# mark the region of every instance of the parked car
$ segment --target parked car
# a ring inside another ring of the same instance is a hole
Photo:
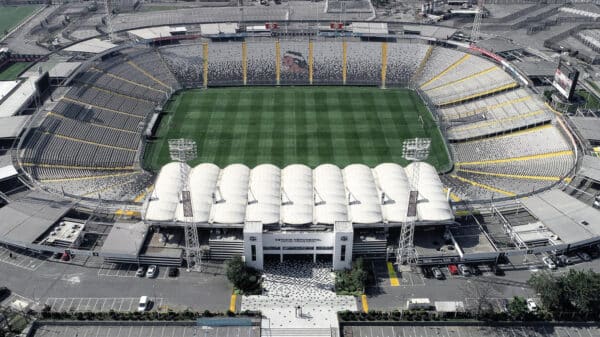
[[[171,277],[177,277],[179,274],[179,269],[174,267],[169,267],[168,270],[168,276]]]
[[[582,252],[578,252],[577,254],[583,261],[587,261],[586,262],[591,260],[592,259],[590,255],[588,253],[581,251]]]
[[[0,287],[0,301],[3,300],[9,296],[10,296],[11,292],[7,287]]]
[[[135,275],[138,277],[144,277],[144,276],[146,273],[146,268],[143,266],[139,266],[137,270]]]
[[[61,258],[63,253],[59,252],[55,253],[53,255],[54,260],[55,259],[59,259]]]
[[[533,298],[528,298],[527,301],[527,307],[530,312],[536,312],[538,309],[538,307],[536,303]]]
[[[450,264],[449,266],[448,264],[448,269],[450,273],[450,274],[454,275],[458,275],[459,273],[458,267],[454,264]]]
[[[546,256],[542,258],[542,261],[548,268],[553,270],[557,268],[557,266],[553,260],[550,257]]]
[[[432,267],[434,268],[431,268],[433,275],[436,279],[441,280],[445,279],[445,275],[443,273],[439,268],[436,267]]]
[[[459,264],[458,266],[459,272],[460,270],[461,275],[466,276],[466,277],[471,276],[472,273],[470,269],[467,265],[463,264]]]
[[[157,274],[158,270],[158,266],[156,265],[150,265],[147,270],[146,273],[146,277],[150,278],[154,278]]]
[[[477,265],[474,265],[470,266],[470,267],[473,274],[474,275],[481,275],[482,273],[480,269]]]
[[[141,296],[139,302],[137,310],[138,312],[142,312],[148,310],[150,301],[149,300],[148,296]]]

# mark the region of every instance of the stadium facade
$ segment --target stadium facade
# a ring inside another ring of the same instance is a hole
[[[269,37],[247,42],[209,42],[198,37],[185,36],[124,45],[97,52],[63,81],[64,85],[54,98],[47,101],[18,141],[15,169],[36,188],[71,201],[92,214],[116,211],[139,220],[115,223],[98,254],[113,262],[182,264],[182,229],[190,223],[197,227],[206,258],[225,259],[242,253],[250,264],[260,268],[263,256],[292,254],[331,255],[337,268],[347,267],[353,257],[394,258],[402,224],[415,221],[415,244],[420,251],[420,263],[496,260],[503,253],[478,223],[471,227],[453,222],[460,200],[507,200],[518,203],[518,198],[551,189],[572,173],[577,159],[576,142],[568,129],[528,87],[528,82],[511,64],[462,45],[447,47],[446,42],[427,39],[400,39],[395,42],[372,42],[327,40],[274,41]],[[181,89],[217,86],[272,85],[318,85],[404,86],[416,90],[430,109],[445,136],[455,164],[453,171],[440,177],[430,165],[419,163],[402,167],[388,162],[372,168],[357,164],[342,168],[331,165],[275,167],[267,164],[251,168],[238,164],[220,168],[209,163],[193,167],[177,163],[167,164],[156,177],[141,168],[141,157],[170,96]],[[21,224],[2,229],[5,243],[51,250],[60,248],[42,248],[46,236],[67,212],[69,203],[65,200],[56,219],[38,217],[28,236],[11,236]],[[544,242],[544,249],[583,242],[544,234],[535,242]],[[503,211],[493,207],[488,211],[502,221]],[[419,180],[413,183],[409,178],[417,165]],[[23,207],[15,204],[11,208],[21,216]],[[599,238],[594,236],[585,240],[586,245]],[[408,217],[411,206],[417,211]],[[411,204],[411,191],[417,196]]]

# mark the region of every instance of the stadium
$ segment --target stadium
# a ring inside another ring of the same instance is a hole
[[[35,204],[38,211],[18,226],[3,229],[5,243],[49,251],[70,251],[98,255],[112,263],[153,263],[191,266],[204,260],[222,260],[243,254],[248,264],[262,269],[264,257],[272,256],[283,262],[285,255],[326,256],[337,269],[349,268],[352,258],[405,259],[407,253],[421,265],[455,261],[495,261],[503,254],[524,254],[523,247],[554,251],[565,245],[589,244],[596,239],[562,236],[558,225],[543,223],[534,236],[526,230],[520,237],[518,227],[541,222],[545,196],[557,192],[573,178],[578,158],[577,143],[571,129],[532,90],[520,70],[494,53],[467,45],[424,39],[305,38],[209,38],[191,35],[176,35],[114,45],[89,54],[78,66],[60,74],[60,85],[44,99],[41,111],[33,115],[13,146],[14,172],[8,181],[25,182],[29,193],[2,208],[10,217]],[[82,249],[75,244],[87,223],[111,223],[98,248]],[[411,162],[404,157],[403,141],[416,138],[431,139],[431,149],[424,161]],[[172,139],[193,139],[194,147],[181,162],[173,161]],[[62,237],[62,247],[52,244],[66,222],[81,224],[69,239]],[[470,208],[479,203],[485,215],[475,217]],[[574,199],[562,191],[555,200]],[[532,195],[541,198],[535,206]]]

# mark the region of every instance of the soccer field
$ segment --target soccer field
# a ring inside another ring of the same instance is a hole
[[[148,144],[144,157],[145,169],[156,170],[171,161],[167,141],[174,138],[189,138],[197,141],[198,157],[190,165],[206,162],[214,163],[221,167],[234,163],[242,163],[252,167],[262,163],[270,163],[282,167],[294,163],[302,163],[314,167],[320,164],[331,163],[342,167],[354,163],[362,163],[372,167],[385,162],[408,164],[402,157],[402,144],[405,139],[419,137],[428,137],[432,139],[431,152],[427,161],[440,170],[448,169],[450,164],[446,148],[439,130],[427,108],[415,92],[404,89],[381,89],[373,87],[247,87],[243,88],[217,88],[183,91],[173,97],[162,120],[157,133],[158,139]]]

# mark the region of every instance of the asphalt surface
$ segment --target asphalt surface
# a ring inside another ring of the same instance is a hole
[[[2,303],[7,304],[16,298],[29,302],[54,305],[54,310],[122,310],[129,310],[136,306],[140,296],[147,295],[155,304],[154,309],[170,307],[175,310],[183,310],[187,308],[199,310],[225,311],[229,309],[232,289],[223,272],[222,265],[208,268],[205,272],[187,272],[182,268],[178,277],[172,278],[166,276],[167,267],[160,268],[157,277],[152,279],[135,277],[135,271],[128,269],[115,270],[103,264],[99,258],[81,259],[76,258],[68,263],[49,258],[44,260],[30,255],[24,255],[14,252],[11,259],[4,248],[0,248],[0,286],[6,286],[14,293]]]

